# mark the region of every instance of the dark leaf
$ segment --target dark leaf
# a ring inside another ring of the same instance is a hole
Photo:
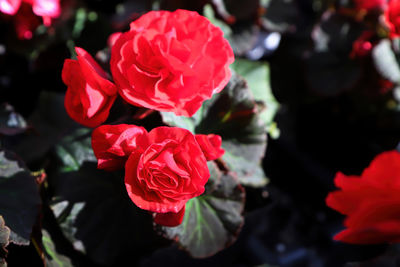
[[[214,4],[225,5],[227,11],[235,17],[236,21],[244,20],[245,21],[256,21],[258,14],[259,4],[259,0],[252,0],[246,1],[245,5],[240,1],[233,0],[215,1],[216,0],[212,1]]]
[[[10,242],[21,245],[29,245],[31,235],[33,226],[36,221],[41,203],[37,185],[34,178],[26,168],[24,164],[12,153],[4,151],[0,151],[0,213],[11,230],[10,237]]]
[[[84,161],[88,161],[95,162],[96,160],[91,145],[91,130],[86,128],[78,129],[71,134],[62,139],[62,141],[55,148],[58,158],[62,161],[62,165],[65,168],[60,171],[66,172],[71,171],[78,171]]]
[[[271,0],[266,2],[268,3],[263,5],[266,10],[266,14],[262,18],[262,26],[271,31],[274,31],[282,33],[288,32],[292,32],[296,31],[296,23],[300,15],[297,5],[297,1],[293,0],[284,1],[280,0]]]
[[[29,119],[29,123],[33,127],[33,131],[23,139],[21,141],[16,148],[16,152],[23,157],[24,161],[28,163],[42,158],[50,149],[55,144],[67,133],[77,126],[77,125],[67,114],[64,107],[64,94],[62,94],[51,92],[42,92],[40,96],[36,110]]]
[[[244,206],[244,191],[232,173],[222,174],[215,166],[212,172],[213,176],[211,179],[217,182],[215,186],[215,190],[208,194],[189,200],[186,205],[185,215],[182,224],[176,227],[160,227],[167,238],[175,240],[182,247],[190,253],[193,257],[200,258],[211,256],[221,250],[235,241],[243,223],[242,213]]]
[[[278,137],[279,131],[276,127],[274,120],[275,115],[279,108],[279,104],[275,98],[272,92],[270,82],[270,76],[269,65],[266,63],[258,61],[253,61],[242,59],[237,58],[231,66],[237,73],[245,78],[248,84],[249,88],[253,94],[254,99],[258,105],[260,112],[260,117],[262,121],[266,124],[267,129],[271,136]]]
[[[214,10],[211,5],[205,5],[203,10],[204,16],[206,16],[214,25],[218,27],[224,32],[224,36],[229,42],[235,55],[241,56],[246,54],[249,50],[253,49],[256,44],[258,40],[259,34],[259,27],[251,21],[246,23],[235,24],[233,28],[220,19],[216,18]],[[221,1],[213,1],[218,3],[216,6],[217,11],[221,6],[220,5],[224,6]],[[234,17],[228,13],[225,13],[224,17],[228,20]],[[228,11],[225,10],[220,10],[220,14]]]
[[[2,216],[0,216],[0,266],[6,265],[5,260],[6,259],[4,259],[7,254],[6,246],[7,247],[9,243],[10,234],[10,230],[5,224],[4,220]]]
[[[243,78],[234,73],[230,81],[221,93],[217,94],[210,100],[204,102],[200,110],[191,118],[180,117],[170,113],[161,113],[164,122],[169,125],[185,128],[197,134],[208,134],[212,133],[221,135],[223,142],[223,147],[226,151],[223,158],[226,162],[233,172],[237,173],[239,179],[242,184],[252,186],[262,186],[266,184],[267,180],[260,164],[265,152],[267,139],[267,130],[268,126],[273,125],[271,121],[274,111],[270,114],[263,114],[268,104],[263,101],[267,99],[270,100],[268,93],[269,87],[267,82],[259,78],[260,84],[256,83],[254,74],[268,74],[265,70],[258,70],[248,67],[240,70],[252,79],[251,83],[255,88],[254,92],[257,93],[257,103],[255,100],[252,91],[248,88],[247,83]],[[243,155],[251,155],[251,159],[246,159]],[[265,85],[265,91],[261,90]]]
[[[400,253],[400,247],[397,245],[391,245],[385,253],[381,255],[370,260],[365,261],[361,262],[354,262],[348,263],[343,267],[373,267],[377,266],[382,267],[395,267],[399,266],[400,260],[399,251]]]
[[[60,163],[56,171],[49,176],[49,185],[54,194],[51,200],[51,207],[64,235],[73,245],[75,249],[88,255],[90,259],[99,264],[110,265],[120,264],[127,260],[133,264],[135,260],[130,257],[133,250],[139,255],[151,251],[152,246],[157,246],[155,233],[152,229],[152,219],[150,214],[136,207],[129,198],[125,189],[123,172],[108,172],[98,169],[90,144],[90,135],[84,130],[78,130],[74,135],[65,138],[60,145],[56,147],[56,157]]]
[[[322,18],[321,23],[316,26],[312,34],[316,49],[316,51],[321,52],[331,51],[332,52],[341,55],[348,56],[352,50],[354,41],[358,39],[361,35],[365,29],[362,24],[355,22],[353,19],[330,12],[332,11],[328,11],[323,14]]]
[[[306,78],[312,89],[319,94],[325,96],[332,96],[337,95],[346,90],[353,88],[361,77],[362,73],[362,69],[359,63],[346,57],[339,57],[333,53],[329,52],[314,52],[306,62],[307,66]]]
[[[266,147],[266,142],[262,145],[258,144],[239,144],[233,141],[223,141],[223,146],[226,151],[223,158],[230,170],[234,171],[239,178],[241,184],[248,186],[256,187],[260,187],[265,186],[268,182],[261,165],[261,161],[264,155]]]
[[[22,116],[16,112],[12,106],[6,103],[4,103],[0,105],[0,134],[9,135],[13,135],[18,134],[24,132],[27,128],[28,127],[26,122]]]

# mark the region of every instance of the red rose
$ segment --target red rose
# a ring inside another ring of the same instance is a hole
[[[389,3],[388,7],[385,12],[384,16],[385,20],[386,23],[389,28],[390,33],[389,33],[391,38],[399,37],[400,35],[400,0],[391,0]]]
[[[233,52],[227,40],[223,38],[223,32],[198,13],[184,10],[178,10],[174,12],[162,11],[154,11],[147,13],[135,21],[131,23],[129,31],[121,34],[112,47],[111,58],[111,69],[114,80],[118,87],[120,95],[131,104],[161,111],[173,112],[177,115],[192,116],[200,107],[203,101],[212,97],[214,93],[220,92],[229,81],[231,74],[229,66],[234,60]]]
[[[361,176],[347,176],[338,172],[335,178],[335,185],[342,189],[329,194],[326,200],[328,206],[348,216],[343,224],[348,228],[335,235],[334,239],[344,242],[356,244],[362,244],[391,243],[400,242],[400,153],[396,151],[390,151],[378,155],[371,163],[369,167],[364,170]]]
[[[387,3],[386,4],[386,0],[354,0],[354,3],[356,7],[356,9],[360,10],[364,10],[369,11],[373,9],[379,9],[383,10],[385,7]]]
[[[220,136],[218,135],[212,134],[206,135],[198,134],[196,135],[195,136],[196,140],[200,146],[205,156],[208,161],[213,160],[214,160],[221,157],[225,153],[224,149],[221,148],[222,140]]]
[[[65,60],[62,72],[62,77],[63,81],[68,87],[64,102],[66,110],[70,117],[81,124],[90,127],[94,127],[99,125],[105,121],[109,115],[109,111],[116,97],[117,90],[114,84],[107,79],[107,75],[89,54],[84,50],[78,47],[76,48],[77,56],[77,60],[73,60],[69,59]]]

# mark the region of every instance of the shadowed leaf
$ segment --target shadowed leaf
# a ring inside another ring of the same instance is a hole
[[[186,205],[185,215],[182,224],[176,227],[160,227],[166,237],[170,239],[174,239],[179,245],[190,253],[193,257],[200,258],[211,256],[221,250],[235,241],[240,230],[244,220],[241,214],[244,207],[244,191],[235,177],[230,173],[224,174],[219,171],[216,166],[212,166],[213,163],[208,166],[215,169],[211,172],[213,176],[211,179],[215,182],[215,190],[210,193],[189,200]]]
[[[30,173],[22,162],[18,160],[15,154],[2,150],[4,151],[0,151],[0,215],[2,215],[7,225],[11,230],[10,237],[10,242],[21,245],[29,245],[33,226],[37,218],[41,201],[36,183],[34,178]]]
[[[150,214],[136,207],[129,198],[125,189],[123,172],[108,172],[98,169],[90,144],[90,136],[87,131],[82,129],[77,131],[71,136],[64,138],[61,144],[56,147],[56,156],[59,162],[57,170],[49,176],[49,185],[54,194],[51,200],[51,207],[64,235],[73,245],[75,249],[88,255],[90,259],[99,264],[114,266],[128,260],[134,264],[135,259],[130,258],[131,252],[140,253],[148,253],[153,246],[157,246],[156,236],[152,228],[152,219]]]

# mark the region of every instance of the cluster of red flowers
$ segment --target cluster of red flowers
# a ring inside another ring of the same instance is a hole
[[[395,243],[400,241],[400,153],[396,151],[390,151],[378,155],[371,163],[369,167],[364,170],[361,176],[347,176],[341,173],[337,173],[335,179],[335,183],[341,190],[336,191],[329,194],[326,200],[327,205],[332,208],[347,216],[344,224],[347,228],[336,235],[334,239],[344,242],[356,244]]]
[[[231,75],[229,66],[234,60],[232,49],[219,28],[213,25],[204,17],[195,12],[179,10],[174,12],[162,11],[151,11],[130,24],[130,31],[115,36],[111,50],[111,57],[110,66],[115,85],[107,79],[107,75],[89,54],[81,48],[76,48],[78,60],[66,60],[62,74],[64,82],[68,87],[65,103],[68,114],[76,121],[88,127],[94,127],[99,125],[107,119],[109,111],[116,97],[117,92],[130,104],[160,111],[174,112],[176,115],[191,116],[198,110],[204,100],[211,98],[213,94],[220,92],[228,82]]]
[[[376,23],[383,23],[383,27],[387,29],[388,37],[395,38],[400,36],[400,0],[353,0],[354,5],[356,10],[356,17],[363,17],[367,14],[371,12],[377,14],[382,14],[379,19]],[[371,41],[375,34],[376,28],[365,31],[353,44],[353,48],[350,57],[353,58],[358,57],[362,57],[369,54],[378,40]]]
[[[43,22],[45,26],[50,26],[52,19],[59,17],[61,12],[59,0],[0,0],[0,11],[5,14],[11,15],[15,15],[16,19],[15,20],[17,34],[20,39],[31,39],[33,35],[33,32],[40,23],[37,16],[42,17]]]
[[[115,84],[108,79],[108,75],[84,49],[76,48],[77,60],[65,60],[61,78],[68,87],[65,99],[65,108],[72,119],[88,127],[97,127],[105,121],[118,94],[128,103],[138,106],[160,111],[173,112],[177,115],[191,116],[199,109],[203,102],[222,90],[228,82],[231,76],[229,66],[234,60],[232,49],[220,29],[195,12],[179,10],[174,12],[160,11],[151,11],[132,23],[128,32],[115,34],[110,38],[111,52],[111,72]],[[224,154],[221,137],[217,135],[195,135],[186,129],[170,127],[157,127],[148,132],[144,128],[133,125],[123,124],[119,125],[103,125],[95,129],[92,136],[92,146],[98,161],[98,168],[110,171],[125,168],[125,184],[129,196],[138,207],[155,213],[154,222],[171,227],[181,223],[184,213],[185,203],[190,199],[204,193],[204,187],[210,176],[206,160],[215,160]]]
[[[213,160],[222,156],[225,152],[221,147],[221,138],[217,135],[194,135],[189,131],[181,128],[171,127],[158,127],[148,132],[142,127],[132,125],[122,124],[120,125],[103,125],[94,130],[92,136],[92,146],[98,161],[98,168],[106,170],[117,170],[125,167],[125,183],[129,197],[138,207],[155,213],[154,221],[159,224],[167,226],[175,226],[181,223],[184,213],[185,204],[189,199],[201,195],[204,191],[204,187],[210,176],[206,160]]]

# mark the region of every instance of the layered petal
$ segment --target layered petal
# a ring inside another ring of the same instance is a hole
[[[233,52],[221,30],[213,25],[205,18],[194,12],[183,10],[178,10],[173,12],[165,11],[154,11],[147,13],[130,24],[130,31],[121,34],[118,39],[112,47],[111,60],[110,64],[113,77],[118,86],[120,95],[131,104],[161,111],[173,112],[177,115],[192,116],[200,107],[204,100],[211,98],[213,94],[221,91],[229,81],[231,73],[228,66],[234,61]]]
[[[139,207],[143,209],[158,213],[178,213],[189,199],[201,195],[204,191],[204,187],[210,175],[205,157],[193,134],[185,129],[173,127],[157,127],[148,133],[149,146],[143,151],[136,149],[131,153],[125,165],[125,183],[128,194],[134,203]]]
[[[121,124],[119,125],[103,125],[95,129],[92,134],[92,147],[95,155],[98,160],[98,168],[108,170],[108,171],[117,170],[123,168],[130,154],[134,151],[139,153],[144,151],[149,145],[147,131],[142,127],[133,125]]]
[[[364,170],[361,176],[347,176],[339,172],[335,178],[335,183],[341,190],[336,191],[329,194],[326,199],[327,205],[347,216],[344,223],[347,228],[336,235],[334,239],[344,242],[356,244],[365,244],[392,243],[400,241],[400,197],[399,193],[400,187],[400,153],[396,151],[390,151],[377,155],[369,166]]]
[[[87,52],[80,48],[75,48],[79,59],[75,60],[66,59],[62,71],[62,78],[64,83],[68,86],[64,102],[66,110],[70,117],[81,124],[90,127],[95,127],[104,122],[107,118],[111,107],[116,97],[116,89],[113,83],[106,79],[106,74],[101,68]]]
[[[205,156],[208,161],[217,159],[218,158],[222,157],[225,152],[221,147],[222,142],[222,138],[218,135],[212,134],[206,135],[199,134],[195,135],[196,140],[200,146]]]

